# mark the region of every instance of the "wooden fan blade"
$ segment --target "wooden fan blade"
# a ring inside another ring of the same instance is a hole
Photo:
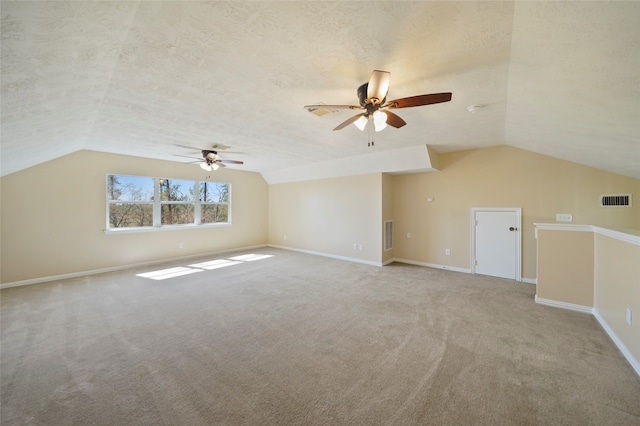
[[[202,150],[213,151],[228,153],[242,154],[241,152],[227,151],[230,147],[224,145],[218,144],[214,144],[212,147],[208,148],[198,148],[185,145],[177,144],[172,144],[175,146],[188,149],[195,151],[201,152]]]
[[[175,146],[185,148],[196,151],[200,152],[202,150],[201,148],[197,148],[189,146],[178,144],[172,144]]]
[[[230,147],[222,144],[213,144],[210,149],[214,150],[215,151],[219,151],[230,152],[228,151],[227,150],[232,147]]]
[[[220,163],[238,164],[244,164],[243,161],[233,160],[218,160],[215,162]]]
[[[387,110],[383,111],[387,116],[387,118],[386,123],[391,126],[397,128],[403,127],[403,126],[407,124],[403,119],[394,113],[391,112]]]
[[[444,93],[439,93],[420,95],[398,99],[387,102],[385,107],[392,108],[404,108],[421,106],[445,102],[451,101],[452,97],[452,92],[446,92]]]
[[[366,115],[363,113],[361,113],[351,117],[339,125],[335,128],[332,130],[339,130],[353,123],[360,118],[360,117]]]
[[[310,110],[308,111],[312,111],[320,109],[364,109],[360,106],[350,105],[332,105],[318,104],[316,105],[305,105],[304,108]]]
[[[185,158],[196,159],[200,161],[204,160],[201,158],[197,158],[197,157],[181,155],[177,154],[173,154],[173,156],[176,156]]]

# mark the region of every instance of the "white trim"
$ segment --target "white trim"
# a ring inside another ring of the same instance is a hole
[[[564,302],[549,299],[539,298],[537,294],[535,296],[535,302],[539,304],[570,310],[589,314],[593,314],[593,308],[591,307],[580,305]]]
[[[544,223],[534,223],[536,230],[536,239],[538,230],[568,231],[591,232],[602,235],[625,242],[635,245],[640,246],[640,235],[636,235],[637,230],[631,230],[628,232],[614,230],[597,226],[587,225],[556,224]]]
[[[445,265],[434,264],[398,258],[394,258],[392,261],[414,265],[427,267],[439,269],[448,270],[457,272],[468,273],[468,274],[473,273],[468,269],[462,268]]]
[[[300,252],[302,253],[321,256],[335,259],[347,261],[375,266],[379,267],[383,266],[382,262],[371,261],[362,259],[348,257],[326,253],[302,249],[286,246],[268,244],[269,247],[292,251]]]
[[[217,223],[195,224],[167,225],[158,226],[142,227],[114,228],[104,229],[103,232],[107,235],[152,232],[180,230],[199,229],[207,228],[226,227],[232,226],[232,222],[215,222]]]
[[[163,263],[175,261],[185,260],[202,257],[240,251],[251,250],[268,246],[266,244],[258,245],[229,249],[212,252],[202,253],[179,257],[170,258],[117,266],[92,270],[71,273],[25,280],[11,282],[0,284],[0,289],[35,284],[72,278],[122,270]]]
[[[565,224],[543,223],[534,223],[534,226],[538,229],[546,230],[565,231],[578,231],[585,232],[594,230],[594,227],[590,225],[581,225]]]
[[[602,235],[615,239],[635,245],[640,246],[640,236],[634,235],[627,233],[599,227],[594,227],[596,233]]]
[[[522,208],[495,208],[473,207],[471,209],[471,219],[470,228],[471,232],[470,263],[470,272],[474,274],[476,273],[475,263],[476,255],[476,219],[475,217],[477,212],[512,212],[516,214],[516,228],[517,226],[516,238],[515,281],[520,282],[522,281]]]
[[[626,346],[622,341],[615,333],[604,319],[598,312],[596,309],[593,309],[593,314],[596,319],[614,343],[622,353],[627,360],[635,371],[640,378],[640,363],[632,354]]]
[[[522,278],[522,282],[525,283],[530,284],[537,285],[537,278]]]

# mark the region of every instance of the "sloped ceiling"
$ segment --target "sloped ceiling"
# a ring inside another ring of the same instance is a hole
[[[223,154],[223,158],[244,160],[245,164],[234,168],[281,176],[302,166],[335,161],[340,164],[383,156],[385,151],[410,152],[406,148],[429,144],[437,153],[506,144],[640,179],[640,2],[329,2],[51,1],[1,1],[1,163],[3,176],[78,150],[86,149],[182,162],[200,153],[176,145],[206,148],[224,143],[238,154]],[[453,100],[447,103],[396,111],[409,124],[400,129],[388,128],[372,136],[351,126],[339,131],[331,130],[354,112],[345,110],[319,118],[303,109],[306,103],[357,104],[356,90],[376,68],[391,71],[390,99],[426,93],[453,91]],[[468,112],[469,105],[483,105],[474,113]]]

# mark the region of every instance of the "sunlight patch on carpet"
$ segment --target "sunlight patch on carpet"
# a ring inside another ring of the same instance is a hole
[[[247,255],[242,255],[229,258],[229,259],[234,260],[246,262],[265,259],[266,258],[272,257],[274,255],[258,254],[245,254]]]
[[[211,270],[238,264],[240,264],[243,262],[224,259],[215,260],[194,264],[188,265],[191,267],[199,268],[207,270]]]
[[[203,269],[196,269],[184,267],[175,267],[173,268],[165,269],[138,274],[135,276],[157,280],[162,280],[175,277],[186,275],[198,272],[203,272]]]
[[[135,276],[157,280],[162,280],[177,277],[207,270],[212,270],[258,260],[266,259],[275,256],[273,255],[251,253],[253,254],[249,254],[236,256],[225,259],[218,259],[187,265],[190,267],[177,267],[138,274]]]

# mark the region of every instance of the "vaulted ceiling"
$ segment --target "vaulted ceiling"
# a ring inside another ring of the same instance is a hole
[[[428,144],[439,153],[505,144],[640,179],[640,2],[559,2],[301,1],[297,2],[85,1],[1,1],[1,164],[3,176],[82,149],[185,162],[199,153],[176,145],[207,148],[220,143],[239,153],[222,155],[246,163],[231,167],[285,177],[288,171],[319,164],[350,164],[344,158],[366,159]],[[452,102],[395,111],[409,124],[399,129],[388,128],[372,136],[351,126],[339,131],[331,130],[354,112],[344,110],[318,118],[302,107],[312,103],[357,104],[356,88],[367,81],[373,69],[391,71],[390,99],[435,92],[453,92]],[[474,114],[467,110],[470,105],[481,105]]]

